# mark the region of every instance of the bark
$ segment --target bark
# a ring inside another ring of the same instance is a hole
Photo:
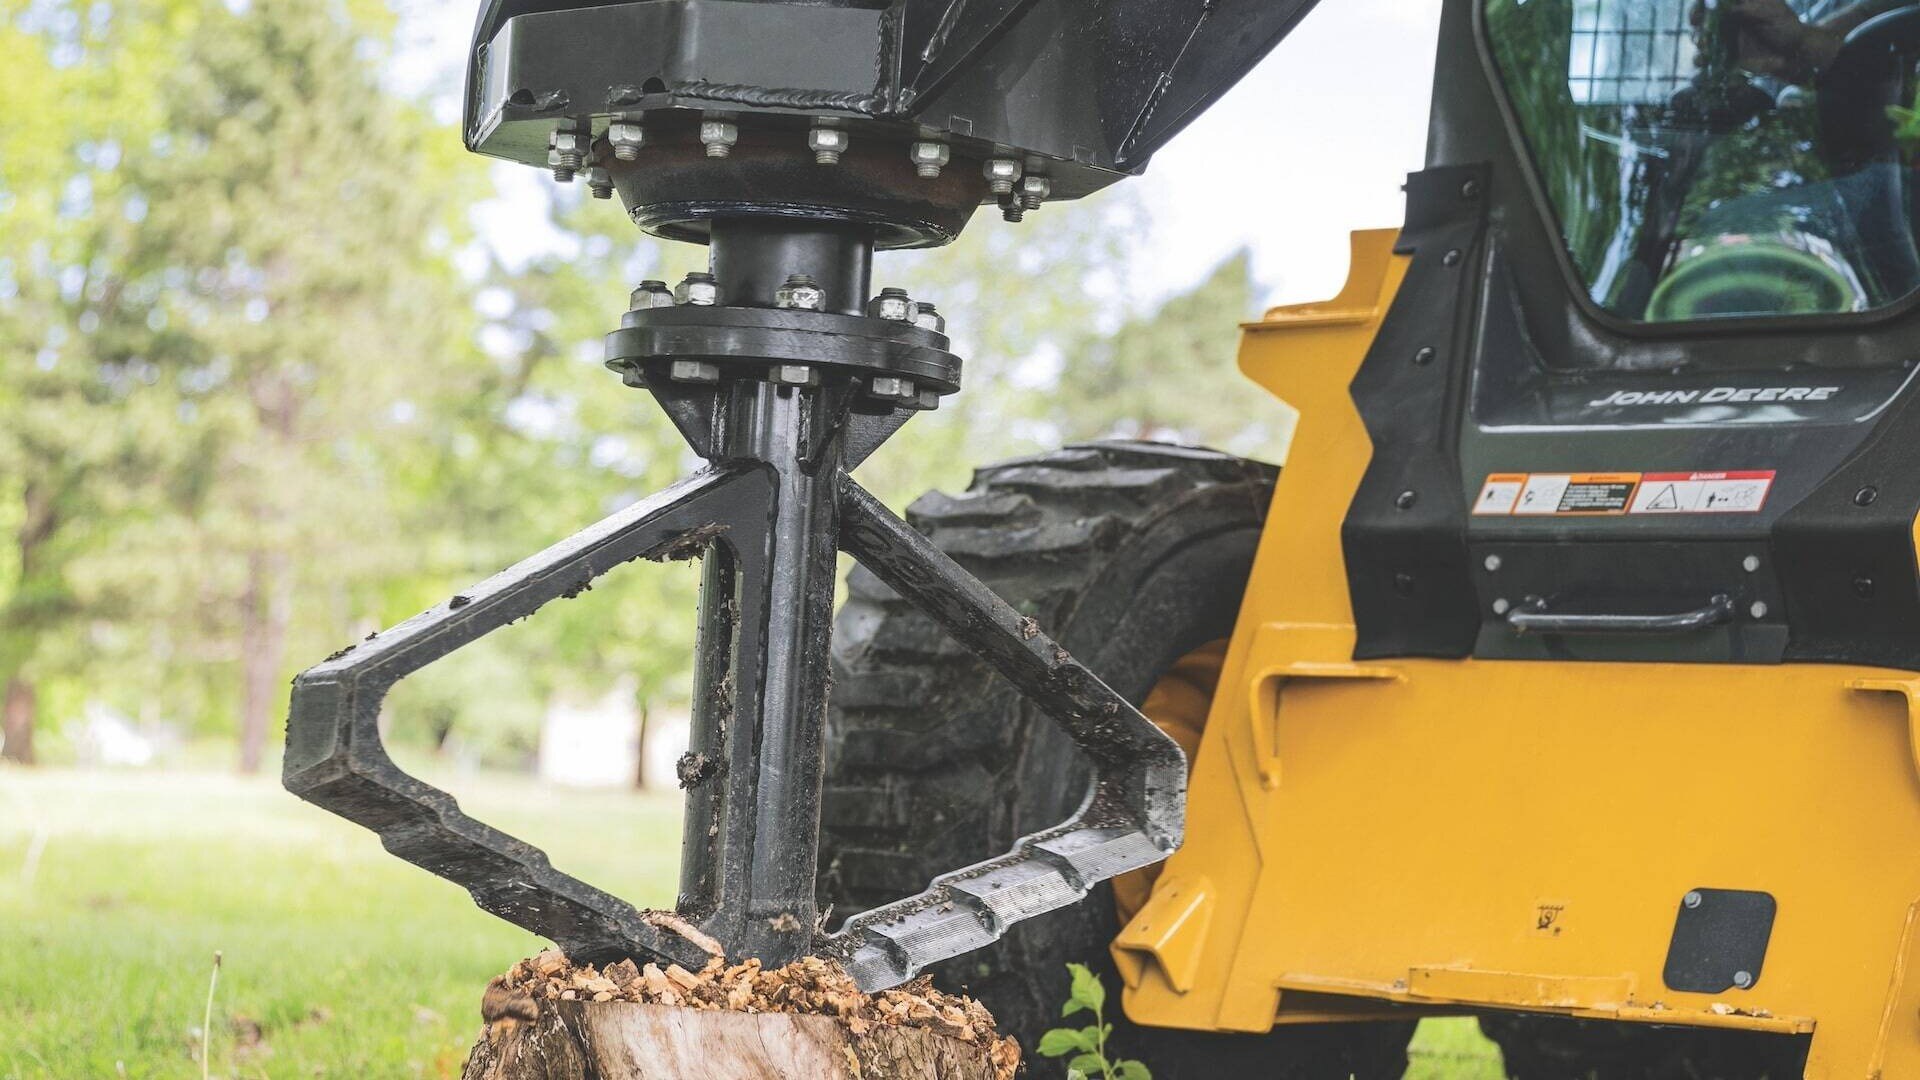
[[[569,1001],[546,1004],[532,1021],[505,1019],[493,1022],[467,1061],[462,1080],[757,1080],[882,1080],[993,1080],[996,1072],[987,1048],[921,1028],[875,1026],[856,1036],[844,1021],[829,1016],[699,1010],[619,1001],[596,1003]]]
[[[35,724],[36,694],[33,684],[17,673],[7,681],[4,698],[0,705],[0,759],[23,765],[32,765],[35,761],[33,741]]]
[[[283,553],[257,550],[249,553],[246,591],[243,598],[241,631],[243,695],[240,723],[240,772],[247,774],[257,773],[262,765],[270,724],[283,708],[285,696],[282,675],[291,604],[288,559]]]

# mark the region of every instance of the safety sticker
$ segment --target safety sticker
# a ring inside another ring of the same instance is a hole
[[[1753,513],[1763,508],[1776,475],[1773,470],[1749,471],[1668,473],[1584,473],[1492,474],[1487,478],[1471,512],[1477,516],[1589,516],[1730,513]]]
[[[1679,514],[1754,513],[1763,508],[1776,474],[1773,470],[1759,471],[1674,473],[1644,474],[1630,508],[1631,514]]]

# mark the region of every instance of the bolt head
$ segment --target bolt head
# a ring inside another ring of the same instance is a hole
[[[775,292],[775,307],[783,309],[818,311],[824,308],[824,290],[808,275],[792,275]]]
[[[1454,267],[1459,265],[1464,259],[1464,252],[1459,249],[1453,249],[1446,252],[1443,258],[1444,265],[1448,267]]]
[[[1502,557],[1497,554],[1489,554],[1484,561],[1485,569],[1489,572],[1496,572],[1501,569],[1503,562]]]
[[[1689,891],[1683,898],[1683,902],[1684,906],[1690,909],[1695,909],[1701,906],[1704,899],[1701,893],[1697,891]]]
[[[1737,988],[1744,989],[1750,988],[1754,982],[1754,976],[1748,971],[1742,970],[1734,973],[1733,982]]]
[[[738,138],[737,125],[730,121],[720,120],[705,120],[700,124],[699,137],[709,157],[723,158],[729,155]]]
[[[710,274],[700,273],[692,273],[681,281],[674,291],[674,299],[677,304],[699,306],[711,306],[717,303],[717,283]]]
[[[1394,501],[1394,505],[1398,509],[1404,511],[1412,509],[1418,501],[1418,496],[1416,492],[1411,490],[1401,491]]]
[[[676,382],[704,384],[718,383],[719,378],[719,369],[717,365],[708,362],[688,360],[677,360],[672,363],[670,370],[670,378]]]
[[[1872,506],[1878,499],[1878,489],[1873,486],[1865,486],[1857,491],[1853,500],[1856,505],[1862,507]]]
[[[945,143],[929,140],[920,140],[910,145],[909,160],[915,165],[917,174],[923,178],[937,178],[951,159],[950,147]]]
[[[1767,615],[1769,611],[1768,605],[1762,601],[1754,601],[1750,607],[1750,615],[1756,620],[1764,619]]]
[[[996,194],[1006,194],[1012,192],[1022,170],[1019,161],[1006,158],[993,158],[986,161],[983,166],[983,174],[988,181],[991,191]]]
[[[1743,560],[1742,565],[1744,570],[1749,573],[1757,572],[1761,566],[1761,559],[1756,555],[1748,555]]]
[[[632,161],[637,159],[639,152],[645,143],[645,128],[638,123],[624,121],[611,124],[607,129],[606,136],[616,158],[622,161]]]
[[[893,288],[882,289],[881,294],[871,299],[867,306],[867,316],[894,321],[912,321],[917,313],[918,307],[904,290]]]
[[[807,141],[808,148],[814,152],[817,164],[836,164],[850,144],[850,136],[845,130],[822,126],[814,126],[809,131]]]
[[[632,291],[630,298],[630,310],[645,310],[676,306],[673,294],[664,281],[653,279],[644,281]]]
[[[1495,615],[1500,616],[1506,615],[1511,609],[1511,603],[1507,599],[1499,598],[1494,601],[1492,605],[1492,610]]]
[[[779,385],[799,387],[809,387],[818,385],[820,381],[819,372],[809,365],[784,364],[772,366],[769,370],[769,381]]]
[[[922,410],[929,411],[937,409],[939,404],[939,395],[936,391],[923,389],[918,392],[917,407]]]
[[[927,302],[918,302],[917,310],[912,319],[915,326],[921,329],[937,333],[944,333],[946,326],[946,320],[937,310],[934,304]]]

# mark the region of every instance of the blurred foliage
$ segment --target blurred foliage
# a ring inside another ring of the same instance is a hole
[[[240,737],[245,767],[256,767],[280,725],[290,675],[339,645],[396,622],[681,476],[698,465],[647,395],[627,390],[600,366],[600,342],[640,277],[674,278],[704,264],[704,250],[640,237],[616,207],[559,187],[547,203],[559,249],[514,263],[496,256],[472,221],[476,206],[498,208],[489,168],[425,107],[382,84],[394,50],[394,16],[377,0],[0,0],[0,46],[10,58],[10,119],[0,127],[0,626],[0,688],[13,688],[44,735],[96,705],[198,734]],[[1143,303],[1124,276],[1142,215],[1123,190],[1038,212],[1017,228],[986,216],[945,251],[882,255],[875,277],[938,302],[967,365],[965,393],[914,421],[862,469],[862,480],[897,508],[928,487],[964,487],[971,465],[1093,436],[1142,435],[1258,450],[1283,412],[1232,374],[1237,321],[1251,314],[1256,291],[1245,257],[1230,260],[1186,295]],[[637,566],[408,680],[394,697],[390,732],[397,741],[497,761],[523,761],[535,750],[542,711],[555,694],[592,697],[631,682],[642,702],[669,707],[687,695],[697,571]]]

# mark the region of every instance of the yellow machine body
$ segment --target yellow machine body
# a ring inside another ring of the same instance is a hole
[[[1264,1032],[1281,1023],[1508,1008],[1611,1020],[1811,1035],[1808,1079],[1920,1078],[1920,676],[1851,666],[1424,660],[1357,662],[1340,527],[1372,451],[1348,388],[1408,268],[1389,231],[1356,234],[1350,283],[1334,301],[1277,309],[1245,329],[1243,371],[1299,411],[1298,425],[1193,766],[1186,841],[1114,944],[1129,1017],[1142,1024],[1207,1031]],[[1662,973],[1683,896],[1698,888],[1767,891],[1779,905],[1764,966],[1750,988],[1715,995],[1670,991]]]

